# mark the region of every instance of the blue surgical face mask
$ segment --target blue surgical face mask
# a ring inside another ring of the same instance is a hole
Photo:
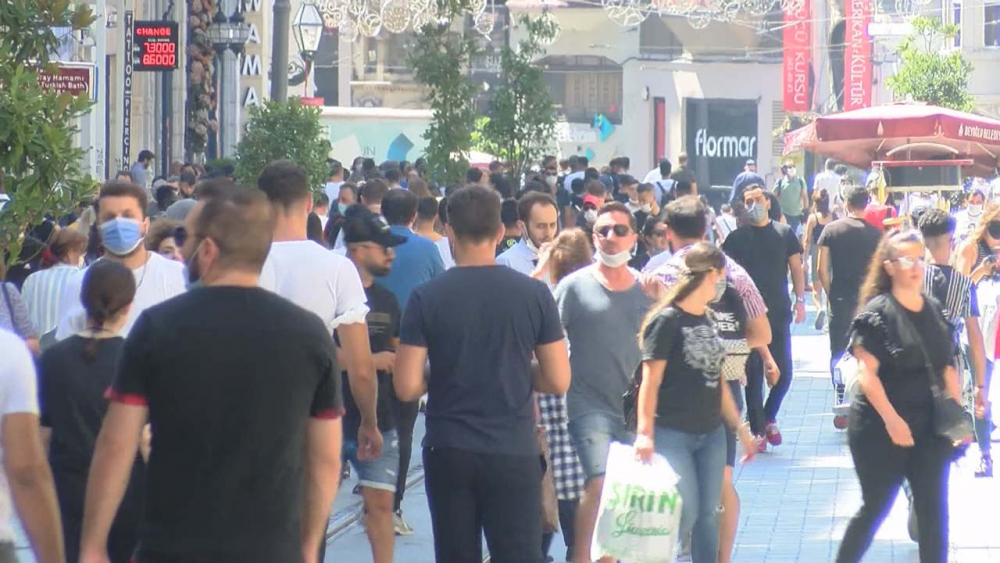
[[[337,207],[338,205],[338,211],[341,216],[345,215],[346,211],[349,206],[348,204],[342,202],[338,202]]]
[[[753,203],[747,210],[747,216],[750,222],[755,224],[761,222],[767,215],[767,211],[764,206],[758,203]]]
[[[141,232],[141,223],[133,219],[119,217],[100,224],[100,231],[102,243],[105,249],[110,253],[117,256],[125,256],[130,254],[138,248],[142,243],[144,236]]]

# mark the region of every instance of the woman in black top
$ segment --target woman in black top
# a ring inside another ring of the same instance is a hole
[[[651,311],[644,322],[640,334],[643,353],[642,376],[637,405],[638,421],[635,447],[637,458],[649,461],[655,451],[665,457],[680,479],[677,486],[682,499],[680,538],[692,533],[692,563],[717,563],[719,543],[718,511],[726,457],[726,441],[723,418],[732,429],[739,429],[739,436],[748,457],[756,450],[748,427],[743,427],[729,386],[722,379],[722,369],[726,352],[708,308],[725,290],[725,257],[721,250],[707,243],[698,243],[685,255],[685,265],[677,282]]]
[[[103,393],[111,386],[124,342],[119,334],[127,319],[136,288],[133,273],[120,263],[102,260],[89,267],[83,280],[81,299],[88,316],[87,328],[47,349],[41,357],[39,382],[41,425],[50,431],[49,459],[55,483],[65,537],[67,561],[78,560],[86,485],[95,443],[108,405]],[[134,466],[127,491],[109,537],[108,551],[111,563],[126,563],[132,557],[136,544],[145,466],[139,458]]]
[[[940,311],[922,292],[925,249],[921,236],[915,231],[906,231],[884,238],[873,257],[860,295],[861,311],[853,321],[850,336],[853,352],[859,363],[858,381],[862,392],[854,401],[849,424],[849,444],[862,490],[863,505],[852,519],[845,533],[837,558],[838,563],[859,562],[893,503],[905,477],[910,483],[918,522],[920,563],[946,563],[948,547],[948,470],[954,447],[935,433],[932,424],[931,376],[958,402],[960,397],[958,376],[953,364],[953,347],[946,322]]]
[[[813,300],[819,311],[815,325],[817,330],[822,330],[826,314],[826,307],[824,303],[823,290],[818,274],[818,252],[819,248],[818,241],[825,227],[834,219],[830,211],[830,195],[824,187],[814,192],[812,197],[814,211],[809,217],[805,226],[803,241],[804,255],[809,257],[810,262],[809,277],[807,282],[812,284]]]

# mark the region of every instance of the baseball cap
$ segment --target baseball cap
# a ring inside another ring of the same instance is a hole
[[[583,199],[583,204],[585,207],[588,203],[599,209],[603,205],[603,201],[598,197],[592,194],[587,194]]]
[[[374,242],[386,247],[395,247],[408,241],[407,237],[392,233],[389,226],[382,217],[370,212],[347,218],[343,226],[344,240],[346,244],[368,242]]]
[[[757,164],[756,163],[754,159],[747,159],[745,164],[748,166],[753,165]]]

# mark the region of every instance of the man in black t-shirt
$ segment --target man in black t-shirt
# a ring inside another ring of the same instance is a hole
[[[400,448],[396,429],[398,417],[396,400],[393,394],[391,375],[399,342],[400,311],[398,301],[391,291],[374,282],[374,277],[386,276],[390,273],[395,255],[393,248],[407,242],[407,238],[392,233],[388,224],[376,214],[367,212],[347,220],[343,227],[348,256],[358,269],[365,292],[369,308],[366,318],[371,349],[378,379],[377,413],[378,427],[383,436],[382,456],[374,460],[358,460],[358,443],[355,437],[362,418],[346,381],[343,387],[345,408],[344,425],[345,436],[343,458],[356,467],[365,509],[365,523],[375,563],[391,563],[393,559],[394,527],[393,517],[394,499],[400,467]]]
[[[542,465],[535,433],[533,391],[562,395],[569,388],[569,363],[557,306],[547,285],[495,262],[495,247],[503,235],[499,197],[484,187],[458,189],[448,200],[448,238],[453,244],[457,267],[412,291],[403,316],[400,346],[393,371],[394,388],[401,401],[413,401],[427,393],[424,453],[425,482],[432,521],[437,562],[482,561],[482,533],[485,528],[494,561],[537,563],[542,560],[541,486]],[[425,379],[424,367],[429,358],[431,375]],[[532,365],[532,353],[538,360],[538,369]]]
[[[332,339],[320,318],[257,286],[259,275],[270,247],[273,227],[272,209],[262,191],[232,187],[198,204],[188,217],[189,238],[183,250],[192,279],[200,279],[201,286],[143,312],[125,343],[116,379],[107,392],[111,402],[98,439],[88,481],[80,561],[107,561],[106,542],[111,523],[126,487],[144,423],[149,419],[153,438],[136,562],[212,561],[216,563],[315,562],[338,485],[341,439],[341,379]]]
[[[864,219],[864,212],[869,202],[869,194],[863,186],[855,186],[848,191],[845,198],[847,216],[832,222],[825,227],[818,241],[817,272],[822,285],[829,298],[829,337],[831,353],[831,378],[834,373],[834,368],[848,346],[848,332],[858,306],[858,296],[872,256],[875,252],[883,233]],[[847,427],[847,416],[839,416],[834,419],[835,428],[842,429]],[[844,387],[835,383],[836,403],[843,403]]]
[[[795,296],[794,321],[798,323],[804,322],[804,277],[802,261],[802,247],[794,232],[786,225],[772,221],[769,217],[770,201],[761,185],[750,185],[742,194],[749,223],[732,232],[723,244],[723,250],[745,268],[757,286],[768,308],[767,314],[772,333],[769,349],[780,370],[780,377],[768,395],[766,404],[762,404],[764,373],[763,363],[758,353],[753,354],[747,363],[747,408],[752,429],[755,435],[765,434],[768,442],[773,446],[781,445],[782,438],[775,421],[782,401],[790,386],[792,378],[791,336],[792,306],[788,289],[788,278],[790,272]]]

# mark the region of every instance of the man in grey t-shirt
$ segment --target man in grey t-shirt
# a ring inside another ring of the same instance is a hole
[[[627,265],[637,238],[634,217],[624,205],[616,202],[605,205],[599,210],[593,235],[599,263],[574,273],[560,282],[555,291],[559,313],[569,341],[572,379],[567,398],[570,435],[584,469],[587,481],[576,519],[574,552],[577,560],[590,561],[590,543],[598,510],[609,448],[612,441],[632,443],[623,417],[622,399],[641,360],[637,337],[642,320],[653,301],[644,294],[641,285]]]

